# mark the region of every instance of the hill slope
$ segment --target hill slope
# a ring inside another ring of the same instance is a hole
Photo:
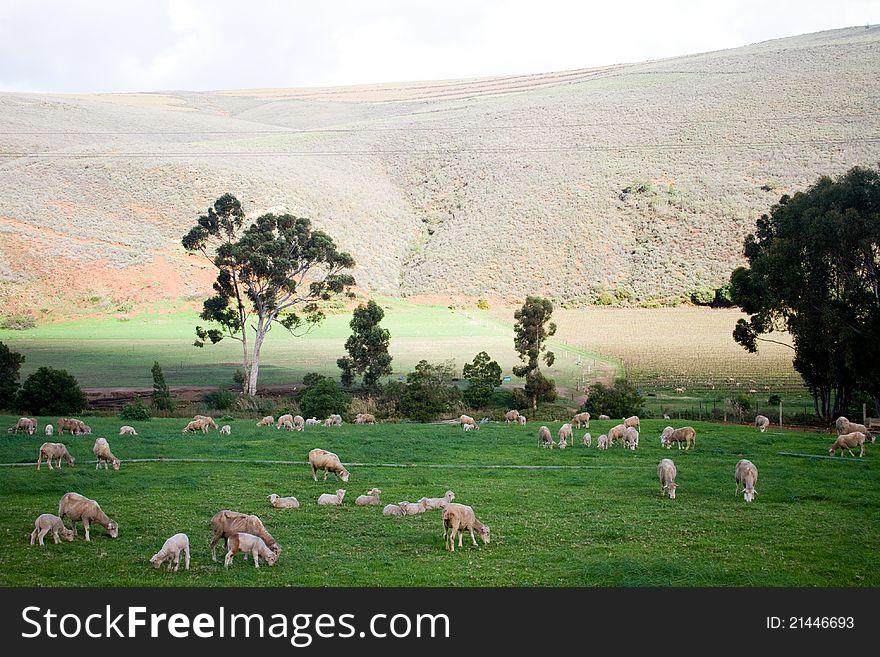
[[[599,291],[625,290],[636,299],[658,299],[721,283],[740,261],[742,239],[781,193],[806,186],[819,175],[880,162],[880,114],[877,110],[880,27],[858,27],[771,41],[736,49],[644,63],[539,75],[342,88],[63,96],[0,93],[0,301],[10,311],[58,316],[87,308],[106,309],[125,303],[198,295],[208,289],[211,273],[183,253],[178,239],[215,198],[228,190],[239,197],[252,217],[264,211],[291,211],[311,218],[355,255],[359,286],[387,294],[463,296],[518,300],[528,293],[542,293],[561,300],[592,300]]]

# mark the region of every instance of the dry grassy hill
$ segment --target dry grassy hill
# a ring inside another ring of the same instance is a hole
[[[178,238],[218,195],[230,191],[242,199],[248,212],[289,211],[310,217],[355,255],[360,287],[388,294],[459,296],[515,300],[533,292],[575,302],[592,300],[600,291],[626,291],[636,300],[663,299],[722,282],[739,262],[742,238],[781,193],[808,185],[819,175],[880,162],[880,113],[879,109],[880,27],[857,27],[767,42],[742,48],[645,63],[535,75],[323,89],[221,91],[69,96],[0,93],[0,301],[8,311],[50,316],[114,308],[124,303],[195,296],[207,289],[211,274],[183,253]]]

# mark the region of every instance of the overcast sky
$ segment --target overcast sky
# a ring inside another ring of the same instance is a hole
[[[653,59],[740,46],[769,39],[880,21],[880,0],[696,0],[584,2],[552,0],[432,0],[428,2],[389,0],[0,0],[0,91],[99,92],[321,86],[543,72]]]

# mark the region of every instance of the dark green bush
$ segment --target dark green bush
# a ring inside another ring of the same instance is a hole
[[[17,352],[11,350],[4,344],[0,341],[0,409],[12,409],[15,405],[16,394],[19,388],[20,382],[20,367],[25,361],[25,356]]]
[[[227,410],[231,408],[238,398],[236,394],[230,391],[223,389],[219,389],[204,394],[201,400],[204,406],[209,409],[216,410]]]
[[[67,415],[79,413],[87,407],[87,400],[76,379],[66,371],[47,367],[41,367],[27,378],[18,393],[17,400],[17,405],[20,410],[34,415]]]
[[[253,412],[263,416],[274,414],[276,403],[271,399],[257,396],[237,395],[233,405],[237,409],[244,412]]]
[[[140,398],[136,398],[134,401],[126,405],[119,414],[119,418],[123,420],[136,421],[146,421],[151,419],[150,409],[146,406]]]
[[[716,290],[713,288],[700,288],[691,293],[691,301],[696,305],[707,306],[714,303],[716,296]]]
[[[622,418],[634,415],[640,415],[643,411],[644,400],[637,392],[634,386],[625,379],[617,379],[612,386],[607,386],[601,383],[596,383],[588,389],[588,398],[579,410],[589,412],[593,417],[597,417],[601,414],[605,414],[613,418]]]
[[[342,414],[346,412],[351,402],[351,396],[341,390],[335,380],[318,375],[316,379],[307,374],[308,379],[314,383],[300,395],[298,401],[303,417],[325,418],[332,414]]]

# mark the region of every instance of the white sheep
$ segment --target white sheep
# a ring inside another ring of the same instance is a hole
[[[609,441],[608,436],[603,434],[598,437],[597,442],[597,449],[606,450],[609,445]]]
[[[90,543],[90,526],[93,521],[105,527],[110,538],[118,538],[118,524],[106,515],[95,500],[90,499],[76,493],[68,492],[59,500],[58,515],[61,519],[68,518],[72,521],[74,536],[76,532],[76,522],[81,521],[85,531],[85,540]]]
[[[403,515],[408,516],[420,514],[426,512],[428,509],[427,498],[421,498],[420,500],[414,503],[406,501],[402,501],[398,503],[403,512]]]
[[[866,426],[862,424],[851,422],[842,416],[837,419],[836,424],[839,435],[847,434],[857,432],[863,433],[867,439],[874,443],[876,439]]]
[[[568,444],[565,436],[564,435],[558,438],[558,447],[561,451],[567,448]]]
[[[455,493],[449,489],[443,497],[433,498],[421,498],[419,501],[425,500],[427,510],[443,508],[455,499]]]
[[[281,429],[282,427],[289,431],[293,430],[293,416],[290,414],[284,414],[277,419],[276,429]]]
[[[336,454],[316,447],[309,452],[308,458],[312,471],[314,481],[317,481],[317,470],[324,470],[324,481],[326,481],[328,472],[333,472],[342,482],[348,482],[350,474],[344,467]]]
[[[860,452],[859,457],[863,456],[865,452],[864,443],[867,437],[864,433],[856,431],[838,436],[834,443],[828,450],[830,455],[835,456],[837,450],[843,451],[845,449],[853,456],[852,448],[856,447],[860,447]]]
[[[755,425],[758,430],[763,433],[770,425],[770,420],[765,416],[761,415],[757,415],[755,419]]]
[[[540,426],[538,434],[538,444],[546,448],[552,449],[555,443],[552,439],[551,432],[547,426]]]
[[[675,499],[677,484],[674,482],[677,475],[677,470],[674,463],[671,459],[663,458],[658,465],[657,472],[660,481],[661,489],[661,495],[668,494],[670,499]]]
[[[133,427],[127,425],[123,425],[125,426],[120,427],[119,435],[138,435],[136,431]]]
[[[317,426],[321,424],[321,421],[314,417],[313,417],[306,420],[305,421],[305,426]]]
[[[44,428],[45,436],[49,437],[53,436],[54,430],[54,428],[52,424],[47,424]]]
[[[608,415],[602,414],[599,416],[599,420],[602,421],[607,421],[611,419]]]
[[[456,503],[449,503],[443,511],[444,541],[447,550],[455,551],[454,541],[457,533],[460,549],[462,546],[463,530],[469,530],[474,546],[478,545],[474,535],[475,531],[479,532],[485,545],[490,543],[490,528],[478,520],[475,515],[472,507]]]
[[[41,445],[38,458],[37,470],[40,470],[42,461],[45,457],[48,463],[49,470],[54,469],[52,463],[53,459],[57,459],[57,467],[61,469],[61,460],[63,459],[71,466],[75,465],[75,460],[69,452],[63,443],[56,443],[46,442]]]
[[[462,424],[462,428],[465,432],[473,430],[476,428],[476,425],[468,423],[463,425]]]
[[[281,551],[280,547],[274,550],[269,548],[261,537],[244,532],[240,532],[230,536],[227,542],[227,553],[224,562],[224,567],[228,567],[232,562],[234,555],[240,552],[244,552],[246,560],[246,555],[251,553],[255,568],[259,568],[259,560],[261,556],[268,565],[272,566],[276,563]]]
[[[299,415],[295,415],[293,419],[294,429],[297,431],[304,431],[305,421],[303,417]]]
[[[107,463],[112,464],[113,470],[119,470],[120,464],[120,459],[113,455],[106,439],[100,437],[97,438],[93,447],[93,452],[96,457],[96,470],[103,463],[105,469],[109,468]]]
[[[624,433],[623,440],[625,449],[636,450],[639,443],[639,433],[634,427],[627,427]]]
[[[342,505],[346,490],[342,489],[338,489],[335,494],[324,494],[320,495],[317,501],[317,505]]]
[[[355,506],[379,505],[381,504],[379,496],[381,494],[381,490],[377,488],[373,488],[365,495],[361,495],[356,498]]]
[[[517,418],[520,425],[521,426],[525,426],[527,420],[526,416],[522,415],[521,415]]]
[[[585,433],[582,439],[582,444],[587,447],[591,447],[592,443],[592,437],[590,433]]]
[[[273,416],[265,416],[255,424],[259,427],[268,426],[274,425],[275,421]]]
[[[401,516],[405,515],[404,510],[397,504],[387,504],[383,509],[383,516]]]
[[[173,570],[178,572],[180,557],[180,553],[183,552],[185,559],[185,569],[189,571],[190,563],[190,557],[189,540],[186,534],[182,533],[177,533],[166,540],[160,550],[150,558],[150,562],[153,568],[158,569],[164,561],[168,561],[167,569],[171,570],[172,562],[174,566]]]
[[[222,426],[219,431],[219,434],[224,435],[231,435],[231,426],[227,424]]]
[[[564,449],[563,442],[567,444],[572,442],[573,432],[571,423],[567,423],[562,425],[557,434],[557,437],[559,444],[560,449]]]
[[[459,423],[463,429],[466,424],[471,424],[475,429],[479,429],[479,425],[475,419],[467,415],[462,414],[459,419]]]
[[[735,495],[739,495],[739,489],[740,483],[743,487],[744,500],[751,503],[757,493],[755,486],[758,475],[756,466],[750,460],[742,459],[737,464],[735,468],[735,483],[736,481]]]
[[[55,545],[59,543],[61,538],[68,541],[73,541],[75,536],[74,531],[65,527],[61,518],[53,514],[42,514],[36,518],[34,523],[35,527],[30,536],[30,544],[34,545],[37,540],[40,546],[44,545],[44,536],[51,531]]]
[[[299,508],[300,504],[296,497],[281,497],[274,493],[268,496],[268,499],[271,505],[276,508]]]

